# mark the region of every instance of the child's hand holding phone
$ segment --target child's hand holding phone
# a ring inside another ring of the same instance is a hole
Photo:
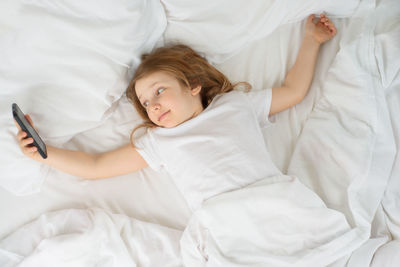
[[[18,129],[17,137],[18,141],[20,147],[22,152],[27,156],[35,160],[39,160],[43,158],[42,157],[39,153],[37,147],[33,145],[34,140],[32,137],[28,137],[27,133],[23,131],[15,119],[14,120],[14,121]],[[28,122],[34,127],[33,121],[32,121],[31,117],[27,114],[26,113],[25,117]]]
[[[17,104],[13,104],[12,107],[14,121],[18,129],[17,139],[22,152],[27,156],[35,160],[39,161],[43,159],[47,158],[47,153],[46,146],[38,134],[35,128],[32,120],[30,116],[24,114],[19,108]]]

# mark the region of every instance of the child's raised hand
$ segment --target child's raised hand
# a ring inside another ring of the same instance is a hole
[[[306,35],[307,35],[314,38],[319,44],[321,44],[331,39],[335,36],[337,32],[336,28],[331,20],[323,14],[322,15],[321,13],[319,18],[313,14],[308,17],[306,25]]]
[[[19,145],[23,154],[33,159],[40,159],[41,157],[35,146],[33,146],[33,138],[31,137],[27,138],[27,133],[23,131],[22,130],[18,123],[17,123],[14,118],[14,121],[18,129],[17,137]],[[26,113],[25,117],[30,124],[34,127],[33,121],[32,121],[31,117],[27,114]]]

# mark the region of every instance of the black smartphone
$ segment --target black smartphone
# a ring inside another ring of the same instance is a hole
[[[12,110],[13,116],[23,131],[27,133],[27,137],[25,138],[32,137],[34,140],[33,145],[37,147],[39,153],[45,160],[47,157],[47,151],[45,143],[42,140],[36,131],[32,126],[26,119],[24,114],[18,106],[17,104],[13,103],[12,106]]]

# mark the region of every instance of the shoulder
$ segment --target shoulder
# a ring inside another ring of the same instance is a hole
[[[245,94],[245,93],[240,91],[234,90],[230,91],[229,92],[216,95],[214,99],[213,100],[214,103],[223,102],[231,101],[237,99],[243,98],[243,94]]]
[[[231,103],[236,101],[237,102],[242,104],[243,105],[251,105],[265,103],[265,101],[269,102],[271,100],[272,96],[272,91],[273,90],[270,88],[259,90],[241,91],[235,90],[236,91],[231,91],[222,95],[221,94],[220,101],[228,102]]]
[[[212,101],[203,112],[204,113],[213,113],[219,110],[225,110],[230,108],[228,107],[238,106],[236,105],[241,105],[241,102],[245,102],[242,95],[243,93],[238,91],[232,90],[232,91],[224,93],[219,94],[214,97]]]

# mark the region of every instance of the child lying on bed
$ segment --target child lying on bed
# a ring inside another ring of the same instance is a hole
[[[320,45],[334,37],[337,29],[325,15],[321,14],[319,18],[311,14],[307,19],[304,38],[296,61],[286,77],[281,87],[245,93],[233,90],[234,87],[227,78],[189,47],[182,45],[159,48],[150,54],[143,56],[143,60],[127,89],[126,94],[144,121],[138,128],[144,126],[149,128],[146,134],[134,141],[134,145],[127,145],[112,151],[99,154],[91,154],[48,146],[48,159],[43,159],[32,144],[32,138],[26,138],[26,133],[19,128],[18,139],[22,152],[28,157],[73,175],[89,179],[112,177],[136,171],[149,166],[157,170],[164,170],[171,174],[192,208],[196,208],[204,199],[216,194],[244,186],[259,179],[279,173],[269,157],[260,128],[269,125],[268,116],[286,110],[302,101],[310,86]],[[28,121],[33,125],[31,118],[27,115]],[[201,196],[198,191],[207,192]],[[217,184],[220,189],[213,189]]]

